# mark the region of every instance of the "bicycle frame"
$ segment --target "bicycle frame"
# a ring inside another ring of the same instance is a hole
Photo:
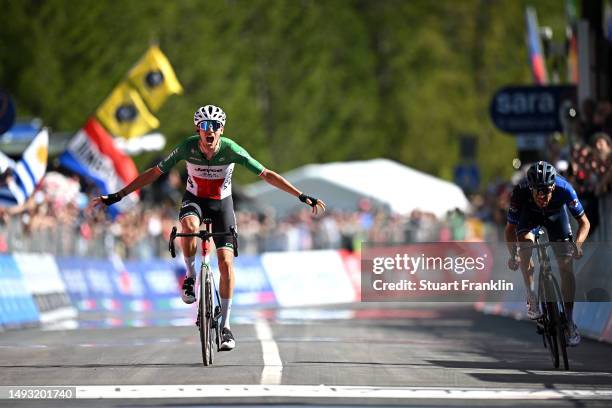
[[[535,230],[535,244],[521,248],[524,250],[536,248],[539,267],[538,285],[537,290],[538,302],[542,311],[542,317],[538,319],[537,324],[538,333],[543,336],[544,346],[549,349],[555,369],[559,367],[559,348],[561,349],[565,368],[568,371],[569,365],[565,335],[568,326],[567,317],[564,300],[556,278],[552,272],[552,267],[550,258],[546,249],[553,244],[549,242],[545,243],[540,243],[540,238],[544,233],[541,227]],[[575,250],[575,244],[570,240]]]
[[[207,228],[196,233],[177,233],[176,227],[173,227],[170,237],[169,244],[169,250],[173,258],[176,256],[174,241],[176,237],[196,237],[202,239],[202,258],[201,267],[197,276],[198,292],[198,315],[196,323],[199,329],[202,349],[203,363],[206,366],[213,364],[213,349],[212,330],[215,330],[215,340],[218,353],[221,343],[219,325],[219,319],[221,315],[220,301],[219,294],[216,287],[210,263],[210,238],[231,236],[233,241],[234,257],[238,256],[237,234],[234,227],[230,227],[230,232],[214,233],[210,232],[211,224],[211,220],[205,218],[204,223]],[[218,304],[215,307],[212,293],[214,290]]]
[[[210,238],[202,241],[202,261],[197,283],[199,288],[200,298],[205,300],[205,302],[198,302],[198,318],[205,313],[205,322],[209,322],[209,327],[215,330],[215,343],[217,347],[217,352],[219,352],[221,342],[220,338],[219,321],[221,316],[220,299],[218,290],[217,290],[211,265],[210,264]],[[204,343],[208,342],[208,346],[212,349],[212,338],[201,339]],[[210,223],[205,223],[207,232],[210,233]],[[210,350],[209,360],[209,364],[212,364],[212,350]],[[215,298],[211,297],[214,291]],[[213,303],[216,298],[216,305]],[[197,322],[198,327],[200,327],[199,323]]]

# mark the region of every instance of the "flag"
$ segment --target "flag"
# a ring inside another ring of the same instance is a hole
[[[35,189],[46,173],[48,154],[49,136],[47,128],[43,128],[34,138],[23,154],[21,160],[15,163],[10,176],[6,177],[4,181],[6,187],[0,189],[0,205],[9,206],[22,204],[31,196]],[[7,162],[9,165],[13,163]]]
[[[173,69],[167,58],[157,46],[151,46],[147,52],[135,66],[131,70],[128,75],[129,81],[139,92],[143,99],[151,110],[156,113],[169,95],[182,93],[183,89],[177,78]]]
[[[65,167],[95,182],[102,195],[116,192],[138,176],[138,171],[132,159],[124,154],[115,147],[113,139],[95,118],[90,118],[85,125],[70,141],[66,150],[59,157],[60,163]],[[134,195],[130,195],[108,209],[113,217],[119,212],[129,209],[138,199]]]
[[[548,76],[544,57],[536,11],[531,7],[526,8],[527,40],[529,51],[529,55],[532,72],[534,78],[534,82],[539,85],[548,85]]]
[[[19,204],[18,203],[13,192],[17,187],[14,181],[14,177],[12,176],[14,169],[16,163],[10,158],[0,151],[0,207],[11,207]]]
[[[148,109],[138,92],[130,86],[128,82],[122,82],[113,91],[97,110],[97,117],[105,126],[108,131],[113,135],[128,138],[142,135],[159,126],[159,121]]]
[[[0,150],[0,174],[2,174],[6,172],[8,168],[14,168],[15,164],[15,163],[11,158],[7,156],[2,152]]]
[[[577,8],[575,0],[566,0],[565,3],[566,18],[567,52],[567,79],[569,83],[576,84],[578,83],[579,76],[578,65],[578,53],[577,24],[578,18],[576,10]]]

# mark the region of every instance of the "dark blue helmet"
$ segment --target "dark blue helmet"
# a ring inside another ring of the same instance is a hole
[[[527,172],[527,177],[528,183],[531,188],[537,188],[550,187],[555,185],[556,177],[556,170],[554,166],[547,162],[543,161],[539,161],[539,162],[532,164],[529,168]]]

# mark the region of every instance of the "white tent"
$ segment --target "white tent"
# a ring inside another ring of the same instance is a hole
[[[359,198],[369,198],[374,205],[383,206],[398,214],[408,214],[416,209],[442,216],[448,211],[457,208],[467,212],[469,203],[461,188],[452,183],[413,169],[388,159],[375,159],[366,161],[342,162],[325,164],[307,165],[282,175],[303,192],[324,200],[330,209],[356,210]],[[304,206],[293,197],[264,182],[260,181],[245,187],[245,193],[259,202],[274,208],[280,216]]]

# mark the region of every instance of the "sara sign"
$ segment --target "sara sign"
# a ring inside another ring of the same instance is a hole
[[[515,86],[501,88],[494,96],[491,102],[490,109],[491,119],[497,128],[508,133],[518,133],[523,134],[562,131],[564,123],[567,119],[569,108],[576,105],[576,86]]]

